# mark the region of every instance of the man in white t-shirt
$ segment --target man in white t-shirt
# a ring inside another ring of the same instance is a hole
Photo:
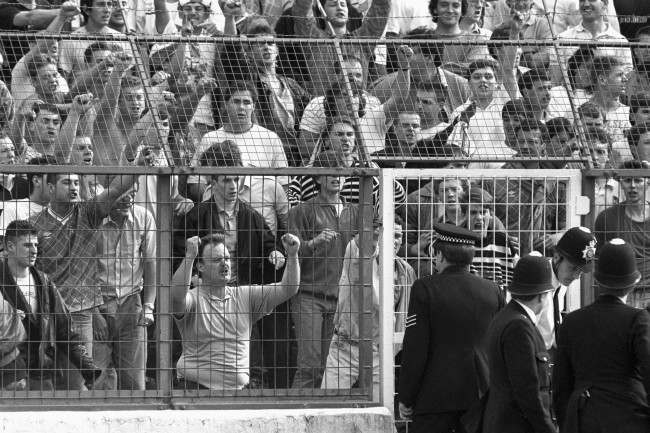
[[[112,35],[123,35],[123,33],[113,29],[108,26],[111,16],[115,6],[113,0],[82,0],[81,5],[82,14],[86,17],[86,24],[78,29],[71,33],[71,36],[78,35],[95,35],[109,37]],[[59,63],[59,67],[64,73],[70,85],[74,82],[74,75],[86,69],[86,64],[84,56],[85,49],[95,41],[90,39],[86,40],[82,40],[66,39],[61,42],[60,46]],[[122,46],[124,52],[133,55],[132,50],[128,41],[115,41],[115,44]]]
[[[277,134],[254,123],[253,114],[255,109],[256,91],[246,82],[237,81],[232,83],[223,92],[223,126],[217,130],[204,135],[192,158],[191,166],[198,166],[201,158],[205,151],[215,144],[230,140],[236,144],[241,154],[243,165],[249,167],[278,168],[289,167],[283,143]],[[188,183],[191,197],[197,200],[202,196],[204,187],[208,183],[208,179],[201,179],[197,176],[189,176]],[[288,185],[288,179],[281,176],[278,180],[282,185]],[[255,181],[254,177],[251,182]]]
[[[183,350],[176,367],[180,389],[242,389],[248,385],[250,373],[249,351],[252,328],[256,321],[273,311],[276,306],[294,296],[298,291],[300,280],[300,267],[298,257],[300,241],[295,235],[285,234],[281,239],[287,255],[286,267],[281,281],[275,284],[228,286],[231,275],[230,255],[223,234],[214,234],[200,239],[196,236],[186,240],[186,255],[172,278],[172,311],[181,334]],[[200,257],[196,267],[202,279],[196,287],[191,288],[192,271],[196,257]]]

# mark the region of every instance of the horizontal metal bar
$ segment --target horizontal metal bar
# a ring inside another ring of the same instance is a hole
[[[494,40],[477,42],[472,40],[444,39],[387,39],[365,38],[336,39],[341,45],[360,44],[370,45],[379,43],[392,45],[411,44],[429,44],[437,42],[447,45],[467,45],[472,46],[489,44],[495,46],[529,45],[542,46],[573,46],[626,47],[650,47],[649,43],[636,41],[632,42],[617,40],[608,40],[556,39],[538,40],[534,39],[512,40]],[[255,42],[255,38],[250,38],[235,36],[190,36],[170,35],[145,35],[107,34],[92,34],[32,33],[1,31],[0,37],[9,37],[14,38],[24,36],[26,40],[42,39],[65,40],[80,40],[126,42],[133,40],[139,43],[176,43],[180,42],[197,43]],[[274,41],[279,44],[302,44],[306,45],[321,44],[333,44],[334,38],[282,37],[275,37]]]
[[[299,176],[309,175],[318,176],[327,175],[350,176],[377,176],[381,173],[379,168],[325,168],[303,167],[269,168],[245,167],[152,167],[130,166],[82,166],[60,165],[0,165],[0,173],[59,173],[127,175],[188,175],[192,174],[205,175],[212,175],[216,174],[229,175],[262,176]]]
[[[408,156],[402,157],[379,156],[373,157],[373,161],[404,162],[443,162],[447,161],[460,162],[509,162],[513,161],[518,162],[542,162],[546,161],[553,162],[586,162],[589,158],[577,158],[555,157],[545,157],[525,158],[521,157],[517,158],[510,158],[486,157],[488,158],[481,157],[480,159],[469,157],[444,157],[428,158]]]
[[[647,169],[588,169],[582,170],[583,176],[590,177],[607,177],[611,178],[616,177],[650,177],[650,169]]]

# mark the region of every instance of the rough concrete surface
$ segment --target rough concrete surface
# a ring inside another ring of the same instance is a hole
[[[388,410],[382,407],[357,409],[301,409],[273,410],[202,410],[118,411],[66,412],[62,411],[46,412],[8,412],[0,413],[0,432],[5,433],[213,433],[393,433],[393,419]]]

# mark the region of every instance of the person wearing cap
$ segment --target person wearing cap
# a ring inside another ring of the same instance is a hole
[[[565,304],[567,289],[573,282],[579,279],[582,274],[591,272],[593,268],[593,263],[596,252],[596,238],[588,228],[580,226],[570,229],[562,235],[553,251],[553,255],[550,260],[551,266],[551,277],[554,290],[553,295],[546,300],[538,316],[537,327],[543,338],[546,348],[553,355],[555,351],[557,330],[562,321],[562,313],[567,308]]]
[[[560,328],[558,339],[558,354],[553,371],[553,387],[554,405],[562,433],[594,433],[599,432],[646,433],[650,431],[650,409],[648,397],[650,393],[650,314],[646,311],[626,305],[626,299],[641,278],[637,265],[633,247],[620,238],[615,238],[601,247],[594,274],[600,293],[594,303],[569,314]]]
[[[479,235],[467,229],[449,224],[435,224],[436,237],[433,245],[437,274],[416,280],[412,287],[405,327],[399,383],[399,410],[402,418],[413,419],[411,433],[458,431],[463,414],[478,401],[480,396],[486,392],[488,385],[486,331],[491,321],[505,303],[498,285],[469,273]]]
[[[550,358],[543,339],[536,326],[539,315],[547,301],[552,298],[553,291],[551,263],[538,252],[534,252],[521,258],[515,267],[512,280],[507,288],[513,298],[508,304],[493,320],[487,332],[490,386],[489,395],[486,402],[483,423],[483,433],[520,433],[524,432],[547,433],[555,433],[556,429],[550,415],[551,400],[550,395]]]

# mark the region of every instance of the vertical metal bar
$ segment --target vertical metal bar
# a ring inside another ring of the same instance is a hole
[[[157,242],[158,255],[157,278],[157,285],[158,291],[156,312],[158,312],[156,332],[157,346],[157,384],[160,394],[170,394],[172,387],[171,349],[172,331],[171,290],[172,258],[172,222],[173,216],[171,194],[171,174],[157,175],[157,217],[158,221]]]
[[[392,169],[383,169],[380,178],[380,197],[381,213],[383,222],[380,252],[380,282],[379,291],[380,313],[379,319],[380,323],[380,403],[392,413],[394,408],[393,402],[394,398],[394,330],[393,326],[394,310],[394,298],[393,294],[394,276],[394,249],[393,238],[395,213],[393,184],[394,180],[394,174]]]
[[[593,230],[597,215],[595,215],[596,210],[595,201],[595,182],[596,178],[583,173],[582,176],[582,191],[589,199],[589,211],[583,218],[583,225]],[[594,285],[593,275],[590,273],[588,274],[583,274],[580,281],[581,287],[581,306],[585,306],[591,304],[595,299],[597,294]],[[602,246],[597,246],[597,248]]]
[[[368,391],[368,398],[372,399],[373,395],[372,388],[372,357],[373,343],[372,304],[373,300],[372,291],[372,260],[371,256],[373,252],[372,244],[373,220],[372,185],[372,177],[367,175],[361,175],[359,185],[359,212],[358,217],[360,260],[359,279],[361,283],[361,291],[359,298],[359,383],[363,389]],[[369,363],[371,369],[367,369]]]

